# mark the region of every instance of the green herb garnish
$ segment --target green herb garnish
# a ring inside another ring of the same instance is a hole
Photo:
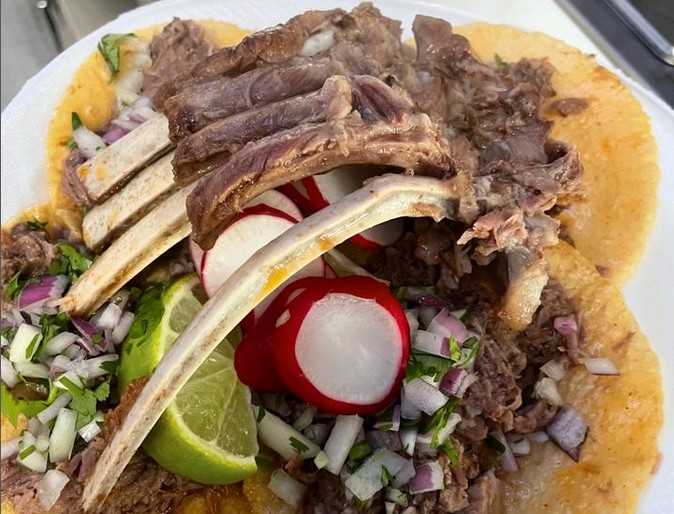
[[[34,231],[44,231],[49,223],[45,222],[41,222],[34,218],[33,220],[25,222],[29,230]]]
[[[102,37],[98,45],[98,49],[105,61],[111,73],[113,79],[116,76],[120,69],[120,53],[119,46],[123,39],[130,37],[135,37],[135,35],[131,33],[127,33],[123,34],[108,34]]]
[[[49,275],[67,275],[70,279],[73,282],[92,265],[92,260],[85,256],[76,249],[70,245],[65,243],[59,243],[56,245],[60,252],[59,257],[51,262],[48,271]]]
[[[353,446],[349,452],[348,456],[349,460],[355,461],[359,461],[363,459],[371,454],[373,450],[370,444],[366,441],[361,441]]]
[[[384,466],[382,466],[381,476],[380,479],[383,487],[387,487],[392,481],[394,477],[394,475]]]

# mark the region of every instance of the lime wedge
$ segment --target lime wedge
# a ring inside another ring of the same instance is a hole
[[[237,334],[230,334],[196,371],[164,413],[143,444],[145,451],[167,470],[204,484],[227,484],[239,481],[256,472],[255,456],[258,451],[256,424],[251,408],[250,390],[238,381],[233,365],[233,344],[241,337]],[[151,373],[182,330],[189,324],[201,307],[199,279],[194,275],[188,275],[178,280],[165,289],[159,287],[146,292],[140,300],[136,318],[122,349],[118,377],[121,389],[131,381]]]

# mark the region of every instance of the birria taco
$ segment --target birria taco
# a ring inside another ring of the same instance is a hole
[[[79,69],[54,114],[47,139],[49,204],[23,213],[2,230],[2,511],[19,512],[333,513],[633,512],[658,460],[657,438],[663,421],[659,362],[623,301],[618,285],[637,264],[653,221],[658,170],[648,119],[627,87],[591,58],[546,35],[482,23],[453,28],[446,21],[419,15],[414,20],[414,44],[402,42],[400,24],[366,3],[352,10],[308,11],[279,26],[251,34],[226,23],[174,20],[166,26],[106,36]]]

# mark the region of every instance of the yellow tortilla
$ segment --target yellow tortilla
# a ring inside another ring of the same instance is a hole
[[[61,187],[61,176],[63,164],[69,153],[67,145],[72,136],[71,112],[77,112],[85,126],[95,131],[100,129],[112,119],[116,108],[116,98],[113,85],[110,81],[110,72],[99,51],[95,51],[79,67],[56,109],[48,129],[46,149],[47,183],[49,193],[51,213],[49,217],[54,221],[64,223],[78,234],[81,225],[82,215],[81,209],[64,193]],[[251,32],[228,23],[211,20],[198,21],[204,28],[207,40],[216,47],[232,46]],[[149,43],[153,36],[162,29],[163,24],[135,31],[137,38]],[[124,57],[133,49],[122,43],[120,54],[121,76],[130,67],[130,61]]]
[[[582,316],[585,343],[583,350],[590,356],[610,357],[620,372],[620,376],[594,376],[578,365],[560,384],[560,393],[569,403],[581,412],[590,429],[578,463],[574,462],[551,443],[535,446],[520,472],[506,476],[504,490],[504,511],[510,513],[580,513],[585,514],[626,513],[636,511],[641,492],[658,463],[658,436],[663,423],[663,396],[659,361],[624,302],[618,287],[609,280],[600,276],[592,264],[566,243],[561,244],[545,252],[551,278],[557,279]]]
[[[649,119],[634,96],[617,76],[597,64],[594,58],[547,35],[502,25],[476,23],[457,27],[455,31],[467,37],[475,54],[486,63],[494,63],[496,54],[505,62],[514,62],[522,58],[548,58],[556,69],[551,82],[557,94],[548,103],[567,97],[585,98],[590,106],[580,113],[566,117],[547,111],[549,118],[554,122],[552,137],[570,143],[578,149],[585,170],[584,183],[585,199],[567,210],[560,218],[566,225],[576,248],[606,275],[620,283],[630,276],[643,255],[648,236],[654,223],[659,175],[656,144],[651,132]]]

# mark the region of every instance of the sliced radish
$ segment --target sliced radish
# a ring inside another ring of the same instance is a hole
[[[285,213],[297,221],[301,221],[303,217],[300,210],[294,202],[287,195],[275,190],[268,190],[248,202],[243,208],[247,208],[262,204]]]
[[[283,392],[285,388],[276,370],[273,353],[273,339],[272,335],[277,321],[289,302],[308,287],[322,283],[324,279],[313,277],[306,277],[293,282],[283,287],[266,311],[259,318],[251,329],[245,333],[235,352],[234,366],[240,381],[259,392]]]
[[[348,166],[335,169],[325,174],[308,177],[302,180],[302,184],[307,190],[312,210],[319,210],[339,200],[345,196],[361,188],[364,182],[368,179],[378,175],[380,171],[375,168],[364,166]],[[377,249],[388,246],[398,240],[402,234],[404,227],[402,219],[396,219],[374,227],[351,238],[352,242],[364,248]]]
[[[312,210],[312,207],[308,192],[300,180],[296,182],[286,184],[278,188],[281,192],[289,197],[292,201],[305,210]]]
[[[391,404],[399,392],[409,351],[409,328],[405,314],[397,299],[383,283],[368,277],[352,276],[334,279],[326,279],[322,285],[309,288],[287,304],[287,309],[279,316],[273,335],[273,348],[276,368],[285,386],[297,396],[323,410],[339,414],[375,414]]]
[[[202,282],[207,295],[212,296],[227,279],[235,271],[258,250],[296,224],[295,220],[281,211],[262,205],[258,205],[246,209],[229,225],[222,232],[211,249],[204,254],[202,268]]]

